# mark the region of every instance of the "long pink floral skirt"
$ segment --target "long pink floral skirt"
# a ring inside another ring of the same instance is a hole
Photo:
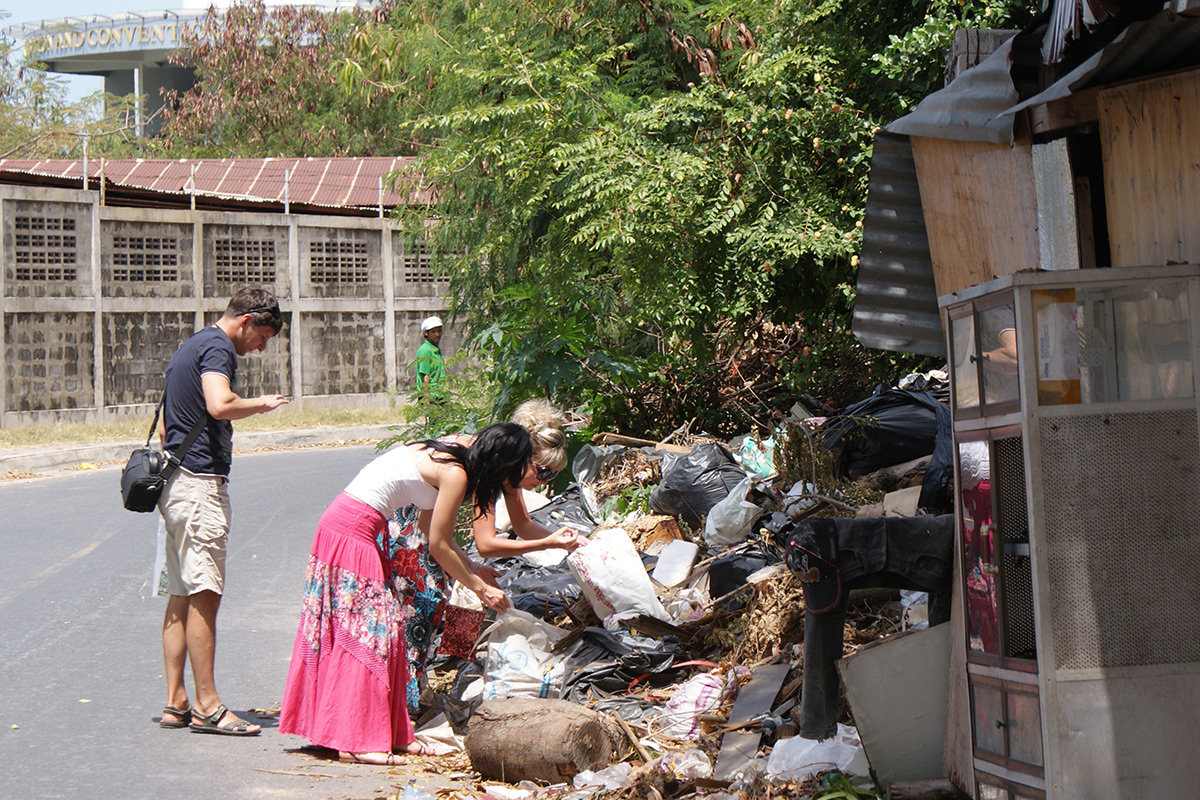
[[[381,551],[387,536],[387,522],[376,510],[342,493],[326,510],[319,523],[308,564],[301,617],[284,692],[279,727],[281,733],[299,735],[320,746],[350,752],[402,752],[413,739],[406,703],[408,671],[404,649],[403,618],[386,573]]]

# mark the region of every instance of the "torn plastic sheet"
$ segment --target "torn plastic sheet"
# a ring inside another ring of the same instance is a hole
[[[663,703],[658,701],[635,695],[621,695],[595,700],[590,703],[592,708],[599,712],[612,714],[618,716],[630,723],[641,723],[648,720],[657,718],[661,713]]]
[[[709,580],[709,594],[714,599],[720,598],[747,584],[747,578],[764,567],[783,562],[784,558],[783,552],[773,545],[765,541],[760,540],[751,542],[746,545],[719,557],[710,564],[708,572]],[[740,594],[721,603],[722,607],[731,610],[744,607],[746,596]]]

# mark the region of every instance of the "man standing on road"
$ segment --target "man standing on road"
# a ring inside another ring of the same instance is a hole
[[[159,432],[165,452],[175,453],[197,420],[209,417],[164,489],[158,505],[167,531],[166,561],[169,596],[161,632],[168,700],[159,725],[166,728],[189,728],[197,732],[247,736],[259,734],[261,728],[237,717],[220,702],[213,675],[217,614],[223,590],[227,539],[231,515],[227,483],[231,463],[232,421],[272,410],[289,402],[278,393],[243,399],[233,390],[238,356],[264,349],[268,340],[282,329],[283,318],[273,294],[259,288],[243,288],[234,295],[218,322],[193,334],[174,354],[166,370],[163,414]],[[185,660],[190,663],[195,693],[190,703],[184,681]]]
[[[443,330],[442,320],[436,316],[431,316],[422,321],[421,330],[425,340],[418,349],[416,357],[416,365],[418,381],[418,394],[421,399],[441,403],[445,399],[440,386],[445,378],[445,367],[444,358],[439,346]]]

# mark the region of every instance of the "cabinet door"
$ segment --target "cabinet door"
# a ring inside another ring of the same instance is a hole
[[[1039,695],[1037,685],[988,676],[970,675],[970,682],[973,711],[973,729],[976,758],[1002,766],[1006,769],[1038,777],[1042,776],[1043,760]]]

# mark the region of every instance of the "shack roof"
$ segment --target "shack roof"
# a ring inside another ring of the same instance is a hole
[[[939,317],[927,298],[936,294],[916,176],[908,140],[912,136],[1001,144],[1014,142],[1017,120],[1023,111],[1057,101],[1090,88],[1200,65],[1200,0],[1169,0],[1147,15],[1146,3],[1115,3],[1116,13],[1095,28],[1063,24],[1072,14],[1081,13],[1081,0],[1055,0],[1050,9],[944,88],[925,97],[911,113],[891,123],[877,135],[871,167],[853,329],[864,345],[880,349],[931,355],[945,353]]]
[[[925,97],[912,112],[885,127],[891,133],[978,142],[1012,143],[1017,112],[1026,108],[1060,99],[1083,89],[1200,64],[1200,0],[1177,0],[1148,19],[1132,19],[1123,27],[1112,27],[1071,40],[1074,58],[1057,62],[1058,70],[1045,59],[1055,50],[1044,48],[1048,36],[1065,35],[1044,20],[1019,32],[978,65],[965,71],[947,87]],[[1028,75],[1044,70],[1052,77],[1043,84],[1033,83],[1034,90],[1022,97],[1017,85],[1029,86]]]
[[[416,171],[414,157],[365,157],[355,158],[95,159],[86,163],[88,185],[97,188],[102,179],[107,192],[124,201],[119,204],[160,206],[189,205],[195,196],[198,207],[254,207],[273,208],[287,204],[293,211],[338,214],[380,213],[399,205],[428,204],[432,194]],[[82,159],[0,159],[0,181],[83,186],[85,165]]]

